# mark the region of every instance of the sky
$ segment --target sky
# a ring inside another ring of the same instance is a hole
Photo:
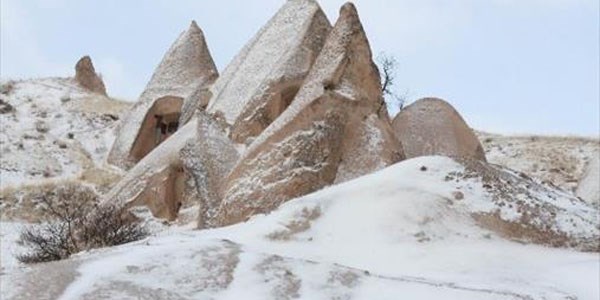
[[[600,5],[598,0],[355,0],[356,5],[375,56],[384,52],[398,61],[395,84],[396,92],[406,96],[408,104],[423,97],[434,96],[447,100],[460,112],[471,127],[485,131],[508,134],[550,134],[592,136],[600,136]],[[165,0],[144,1],[140,0],[0,0],[0,77],[4,79],[73,75],[75,62],[83,55],[91,55],[98,72],[102,73],[110,95],[129,101],[135,101],[171,43],[195,19],[203,30],[210,50],[219,70],[223,70],[233,57],[286,0],[233,1]],[[321,5],[332,23],[337,19],[339,8],[346,1],[320,0]]]

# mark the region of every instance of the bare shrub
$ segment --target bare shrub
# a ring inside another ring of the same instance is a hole
[[[400,94],[393,88],[396,82],[396,74],[398,67],[398,62],[395,57],[382,52],[378,55],[377,60],[378,67],[381,73],[381,88],[386,102],[391,108],[395,109],[402,110],[406,102],[408,92],[406,90],[404,93]]]
[[[0,114],[5,114],[10,113],[16,111],[16,109],[11,104],[4,100],[0,98]]]
[[[57,190],[55,196],[50,193],[42,196],[40,200],[43,205],[48,217],[42,225],[35,227],[28,227],[21,232],[19,240],[29,251],[16,257],[22,263],[31,263],[44,262],[63,259],[71,255],[85,250],[118,245],[142,239],[148,235],[148,231],[139,221],[125,217],[123,209],[113,205],[99,205],[97,195],[91,191],[85,192],[80,192],[81,187],[74,185],[67,185]]]

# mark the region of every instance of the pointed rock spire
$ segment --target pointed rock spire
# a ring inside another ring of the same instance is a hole
[[[196,117],[191,117],[196,107],[204,105],[206,98],[212,98],[207,111],[223,124],[237,143],[259,133],[286,108],[317,57],[331,28],[330,23],[316,2],[311,0],[290,0],[278,12],[241,51],[228,66],[220,78],[210,87],[200,84],[195,87],[188,97],[192,102],[184,101],[181,121],[186,122],[173,136],[166,140],[141,160],[111,192],[106,200],[130,205],[143,204],[153,207],[173,207],[173,201],[166,197],[153,200],[149,198],[152,190],[164,191],[169,189],[157,182],[167,182],[171,176],[168,170],[183,170],[183,178],[191,177],[197,179],[193,185],[198,189],[194,192],[202,202],[203,208],[211,207],[200,212],[199,226],[213,226],[220,199],[214,197],[222,184],[222,178],[227,175],[220,169],[216,171],[208,171],[196,148],[203,147],[199,141],[194,141],[197,124],[204,122]],[[178,86],[178,81],[159,84],[164,80],[157,80],[169,74],[165,57],[148,86],[152,93],[156,90],[163,91],[163,87]],[[154,209],[155,215],[170,217],[173,211],[166,209]],[[180,38],[169,52],[184,52],[176,50],[185,38]],[[218,179],[201,177],[208,173]],[[116,151],[112,150],[116,153],[128,153],[124,150]],[[179,198],[186,198],[187,190]],[[232,151],[222,151],[235,156]],[[119,149],[128,147],[115,146]],[[144,99],[148,98],[144,92]],[[176,106],[176,102],[169,107]]]
[[[236,143],[247,143],[248,139],[257,136],[285,110],[292,100],[319,53],[331,28],[329,21],[317,3],[311,0],[293,0],[286,3],[240,52],[228,66],[220,78],[211,89],[212,98],[207,109],[210,113],[222,115],[231,128],[230,136]]]
[[[75,67],[76,72],[75,79],[79,85],[88,90],[92,92],[106,96],[107,95],[105,86],[101,78],[96,72],[90,57],[86,55],[80,59],[77,63]]]
[[[213,83],[218,76],[218,72],[208,49],[204,35],[196,23],[192,22],[189,28],[181,34],[164,56],[138,101],[124,119],[113,147],[109,155],[109,162],[123,168],[128,168],[140,160],[165,139],[177,128],[184,100],[197,89],[205,87]],[[193,103],[186,106],[194,107]],[[164,125],[164,129],[160,127]]]
[[[372,60],[370,47],[353,4],[347,4],[342,7],[339,18],[304,83],[289,107],[255,140],[228,177],[222,191],[222,203],[217,222],[224,225],[240,222],[254,214],[269,212],[285,201],[314,191],[338,181],[344,181],[382,168],[401,159],[402,153],[401,147],[392,133],[382,95],[379,74]]]

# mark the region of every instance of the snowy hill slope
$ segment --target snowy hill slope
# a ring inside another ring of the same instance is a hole
[[[64,181],[80,180],[99,189],[106,188],[118,175],[115,170],[104,163],[108,151],[114,140],[114,130],[122,113],[128,108],[129,104],[89,92],[79,87],[73,79],[65,78],[41,78],[37,79],[14,81],[3,81],[0,96],[2,109],[0,115],[0,186],[4,216],[7,210],[7,205],[21,197],[32,187],[51,186]]]
[[[487,159],[489,162],[501,165],[527,174],[538,179],[550,182],[569,192],[574,193],[589,161],[595,156],[600,155],[600,140],[596,138],[545,136],[509,136],[480,132],[476,132],[485,150]]]
[[[173,228],[143,241],[108,249],[102,249],[81,254],[67,260],[24,268],[14,264],[1,277],[3,299],[290,299],[396,299],[400,296],[411,299],[598,299],[600,293],[598,285],[600,261],[597,254],[516,243],[507,239],[523,241],[523,236],[509,236],[506,232],[484,229],[475,215],[487,212],[498,212],[504,221],[514,218],[532,226],[551,228],[576,239],[588,237],[598,238],[598,215],[595,209],[559,190],[537,187],[532,190],[532,195],[516,194],[503,198],[506,191],[496,184],[514,175],[496,168],[483,170],[479,175],[448,158],[438,157],[423,157],[402,162],[379,172],[287,202],[271,214],[255,216],[247,222],[219,229],[198,231],[187,228]],[[543,207],[542,212],[551,211],[556,218],[547,218],[542,214],[524,221],[520,205],[500,204],[498,199],[527,201],[531,195]],[[524,179],[523,184],[536,184]],[[490,179],[495,173],[504,175]]]

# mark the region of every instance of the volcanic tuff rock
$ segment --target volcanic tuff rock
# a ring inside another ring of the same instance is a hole
[[[220,199],[218,195],[218,190],[221,185],[221,182],[227,175],[239,159],[239,154],[231,141],[227,136],[224,130],[224,126],[212,117],[204,112],[200,110],[197,114],[197,136],[195,140],[189,141],[187,145],[181,150],[180,156],[183,162],[185,173],[189,174],[184,191],[184,198],[190,198],[187,203],[199,203],[200,209],[198,223],[198,228],[214,227],[216,224],[214,222],[217,211],[220,205]]]
[[[75,79],[79,85],[88,90],[92,92],[106,96],[107,95],[105,86],[101,78],[95,71],[91,58],[88,56],[83,56],[77,63],[75,67],[76,72]]]
[[[223,201],[218,217],[218,224],[225,225],[239,222],[254,214],[269,212],[287,200],[309,193],[336,182],[347,180],[375,171],[402,159],[401,147],[393,136],[382,95],[379,74],[372,60],[370,47],[354,6],[347,4],[342,7],[339,18],[303,85],[289,107],[253,143],[229,176],[222,190]]]
[[[163,137],[157,137],[157,131],[161,121],[167,122],[177,129],[182,107],[197,107],[192,104],[183,105],[184,100],[197,89],[210,85],[219,76],[207,46],[203,33],[196,23],[192,22],[188,30],[182,33],[168,51],[163,58],[136,104],[125,118],[109,156],[109,162],[123,168],[129,168],[145,156],[169,135],[162,131]],[[169,134],[174,130],[170,129]]]
[[[472,158],[484,161],[486,160],[484,151],[478,139],[457,111],[448,103],[441,99],[433,98],[425,98],[417,101],[403,109],[394,119],[392,124],[395,135],[402,144],[407,159],[419,156],[440,155],[462,158]]]
[[[318,4],[312,0],[289,0],[241,51],[228,66],[221,77],[210,89],[211,99],[207,109],[211,114],[221,114],[231,127],[230,136],[236,143],[246,143],[248,138],[256,137],[288,107],[321,50],[331,28],[330,23]]]
[[[590,161],[587,166],[585,173],[582,178],[581,178],[576,192],[577,196],[592,204],[595,204],[596,206],[600,206],[600,153],[596,153],[596,154]]]
[[[203,121],[189,116],[213,94],[211,103],[215,108],[207,111],[213,115],[210,122],[218,122],[225,132],[232,130],[228,121],[229,113],[242,113],[247,110],[263,105],[254,101],[252,105],[238,106],[245,101],[253,101],[259,98],[268,106],[282,99],[280,92],[286,95],[286,101],[290,101],[287,87],[302,81],[316,57],[331,26],[317,3],[311,0],[292,0],[287,2],[271,20],[248,44],[227,68],[222,76],[217,80],[211,89],[204,85],[187,86],[189,94],[184,104],[180,122],[185,123],[171,136],[155,148],[136,165],[112,191],[105,201],[115,201],[119,203],[142,204],[149,204],[156,216],[174,218],[179,203],[184,202],[193,192],[200,196],[202,204],[201,219],[206,214],[212,214],[214,201],[212,183],[222,179],[204,178],[213,174],[226,176],[222,171],[211,171],[213,167],[200,165],[203,160],[196,146],[206,142],[196,140],[198,128],[202,128]],[[162,199],[153,195],[164,195],[164,191],[177,191]],[[215,109],[222,105],[231,106],[231,110],[221,111]],[[246,119],[243,127],[251,127],[252,119]],[[273,89],[271,85],[285,86],[284,90]],[[270,117],[275,118],[280,114],[271,110]],[[223,151],[230,157],[238,156],[229,151]],[[192,105],[188,99],[197,99],[196,105]],[[182,44],[185,39],[181,37],[175,45]],[[177,85],[171,82],[164,82],[165,90],[170,84]],[[176,186],[175,190],[169,187],[172,183]],[[258,93],[263,89],[268,89],[265,93]],[[168,180],[172,176],[181,179]],[[277,109],[284,110],[287,104]],[[250,118],[261,118],[255,114]],[[221,139],[217,142],[223,144],[225,140]],[[120,152],[112,150],[116,156]],[[125,135],[121,134],[120,138],[124,139]],[[249,95],[240,98],[244,93]],[[171,72],[176,73],[174,67]]]

